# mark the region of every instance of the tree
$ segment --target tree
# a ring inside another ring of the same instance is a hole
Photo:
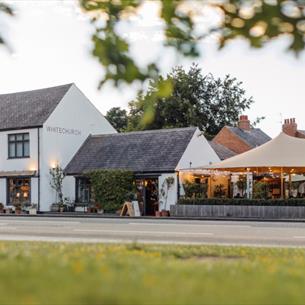
[[[62,190],[63,186],[63,180],[65,176],[63,169],[58,165],[54,166],[56,167],[50,169],[49,172],[49,173],[51,177],[50,184],[51,188],[55,190],[56,194],[56,201],[61,205],[65,204],[64,203],[63,192]]]
[[[126,130],[128,121],[127,111],[124,109],[119,108],[121,107],[112,107],[106,114],[106,118],[117,131],[121,132]]]
[[[219,48],[223,48],[229,41],[239,38],[243,38],[248,41],[251,47],[260,48],[266,45],[270,41],[279,36],[286,36],[290,38],[289,49],[297,55],[305,48],[305,0],[286,1],[282,0],[203,0],[199,1],[179,0],[155,0],[159,8],[159,17],[164,26],[162,29],[164,36],[163,46],[172,48],[180,55],[188,57],[198,57],[200,54],[198,46],[201,41],[213,33],[216,38]],[[106,73],[101,81],[100,85],[107,81],[112,80],[117,86],[124,82],[129,84],[135,81],[143,82],[148,79],[152,79],[158,75],[159,68],[157,62],[157,58],[145,66],[140,66],[135,59],[136,55],[130,52],[131,43],[128,39],[126,33],[118,31],[118,27],[138,15],[141,8],[148,0],[111,0],[107,1],[93,0],[80,0],[82,8],[93,16],[92,23],[97,27],[92,39],[94,45],[93,54],[104,68]],[[206,14],[208,8],[216,13],[217,23],[211,24],[210,14]],[[196,23],[196,19],[202,20],[207,22]]]
[[[242,83],[228,74],[224,79],[216,78],[211,74],[203,75],[201,69],[196,65],[192,65],[187,73],[182,67],[175,67],[169,75],[165,78],[160,76],[158,80],[150,82],[150,86],[146,94],[140,94],[137,99],[129,104],[130,109],[128,130],[154,129],[180,127],[198,126],[209,139],[217,134],[222,127],[226,125],[234,125],[238,121],[239,115],[249,108],[253,101],[252,97],[248,98],[245,95],[245,90],[241,87]],[[167,90],[171,90],[172,94],[168,97],[164,88],[160,90],[160,84],[168,84]]]

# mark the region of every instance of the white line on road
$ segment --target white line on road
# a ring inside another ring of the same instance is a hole
[[[62,225],[70,224],[74,225],[75,224],[80,224],[80,222],[74,221],[49,221],[32,219],[24,220],[18,220],[10,219],[4,224],[17,223],[29,223],[29,224],[33,223],[52,224],[64,224]],[[0,220],[0,225],[2,225],[2,223]]]
[[[92,229],[75,229],[72,231],[79,232],[87,232],[108,233],[123,233],[142,234],[162,234],[181,235],[203,235],[210,236],[215,234],[208,232],[177,232],[157,231],[142,231],[122,230],[112,230]]]
[[[231,224],[233,225],[212,224],[195,224],[171,223],[142,223],[130,222],[129,225],[136,225],[143,226],[141,225],[152,226],[177,226],[182,227],[180,226],[193,227],[207,227],[205,226],[214,227],[221,227],[240,228],[252,228],[252,226],[248,225],[237,225]]]

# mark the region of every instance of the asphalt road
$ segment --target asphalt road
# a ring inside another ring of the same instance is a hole
[[[250,245],[263,246],[282,246],[305,247],[305,223],[271,222],[223,221],[211,221],[148,219],[125,219],[92,218],[52,217],[0,217],[0,240],[24,240],[47,241],[84,242],[134,242],[157,243],[200,244]]]

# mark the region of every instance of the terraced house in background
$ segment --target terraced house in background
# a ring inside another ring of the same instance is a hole
[[[249,119],[247,115],[241,115],[237,126],[224,126],[214,138],[211,142],[211,145],[214,149],[218,155],[221,160],[224,160],[234,156],[245,152],[262,145],[271,140],[271,138],[263,131],[259,128],[254,128],[251,124]]]
[[[62,167],[66,166],[76,152],[90,134],[116,133],[114,129],[103,116],[74,84],[68,84],[60,86],[38,90],[0,95],[0,141],[1,145],[0,158],[0,202],[6,205],[11,205],[31,203],[36,203],[40,211],[48,211],[51,204],[56,200],[54,192],[51,188],[49,170],[58,164]],[[66,177],[64,181],[63,188],[66,196],[74,196],[75,188],[74,178]]]

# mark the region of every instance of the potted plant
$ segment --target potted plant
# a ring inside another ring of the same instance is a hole
[[[163,203],[163,206],[161,212],[161,216],[165,216],[165,217],[169,216],[169,212],[167,209],[167,202],[169,190],[172,186],[174,183],[174,177],[170,176],[171,177],[168,177],[164,180],[160,191],[162,198],[164,198],[164,200],[160,200],[160,203]]]
[[[62,213],[66,210],[65,209],[64,203],[59,203],[59,212]]]
[[[0,203],[0,213],[4,213],[4,207],[3,203]]]
[[[162,215],[161,211],[157,210],[156,212],[155,210],[155,215],[156,217],[160,217]]]
[[[22,209],[21,204],[17,204],[15,207],[15,214],[20,215],[22,211]]]
[[[32,203],[29,208],[28,211],[30,215],[36,215],[37,213],[37,204]]]
[[[59,208],[59,212],[64,212],[65,205],[64,204],[64,199],[62,190],[63,184],[63,180],[65,176],[64,173],[63,169],[58,165],[54,166],[56,167],[50,169],[49,172],[51,177],[50,184],[51,188],[55,190],[56,194],[56,202],[58,202]]]

